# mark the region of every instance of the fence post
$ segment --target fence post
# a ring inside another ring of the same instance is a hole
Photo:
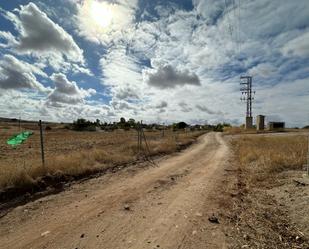
[[[309,134],[308,136],[308,145],[307,158],[307,175],[309,178]]]
[[[39,120],[40,134],[41,151],[42,163],[42,165],[45,170],[45,161],[44,148],[43,133],[42,124],[41,120]]]
[[[141,131],[142,127],[142,121],[139,123],[138,121],[137,126],[138,140],[137,139],[138,150],[138,154],[139,156],[141,152],[142,142],[142,129]]]
[[[165,135],[165,123],[163,123],[162,136],[163,138]]]
[[[139,139],[140,142],[140,146],[139,144],[140,150],[141,152],[142,148],[142,131],[143,127],[142,122],[143,122],[141,119],[140,126],[140,132],[139,130],[140,137],[140,141]]]
[[[140,127],[140,125],[137,121],[137,141],[138,155],[140,152],[140,129],[139,131]]]

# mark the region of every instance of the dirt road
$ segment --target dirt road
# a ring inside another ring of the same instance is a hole
[[[136,249],[149,248],[175,249],[180,248],[225,248],[225,237],[222,232],[221,225],[209,222],[208,218],[217,211],[216,201],[221,182],[224,177],[224,168],[228,167],[227,159],[230,151],[219,133],[210,133],[199,138],[198,142],[184,151],[170,157],[159,160],[156,167],[132,167],[117,173],[112,173],[74,185],[64,192],[43,198],[23,206],[17,207],[0,220],[0,248],[54,248],[64,249],[71,248],[96,248],[117,249],[132,248]]]

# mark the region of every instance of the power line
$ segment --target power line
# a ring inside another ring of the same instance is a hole
[[[241,48],[240,29],[240,10],[241,0],[238,0],[238,5],[236,4],[236,0],[232,0],[228,1],[229,0],[224,0],[224,11],[226,16],[227,24],[227,30],[231,38],[231,42],[233,43],[234,41],[235,45],[235,49],[236,53],[240,54]]]
[[[224,12],[226,13],[228,24],[228,30],[230,34],[231,38],[232,41],[233,39],[233,27],[232,27],[230,14],[229,5],[227,1],[228,0],[224,0],[225,6],[225,10]]]
[[[238,37],[239,55],[241,51],[241,43],[240,32],[241,16],[240,12],[241,10],[241,0],[238,0]]]

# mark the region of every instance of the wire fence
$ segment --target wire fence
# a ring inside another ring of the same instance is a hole
[[[99,130],[95,132],[81,132],[65,129],[55,125],[43,124],[44,149],[45,159],[45,167],[48,173],[63,172],[66,174],[78,174],[88,170],[95,170],[113,165],[131,162],[138,159],[138,133],[135,129],[107,131]],[[16,124],[7,124],[0,126],[0,187],[4,187],[10,185],[15,184],[19,177],[26,174],[32,178],[42,175],[42,167],[40,133],[39,127],[37,123],[22,123],[20,127]],[[143,129],[148,148],[146,151],[146,143],[143,143],[141,151],[148,156],[170,153],[176,151],[181,147],[191,143],[201,132],[197,131],[147,130]],[[7,139],[13,135],[25,130],[29,131],[33,131],[33,135],[22,144],[13,148],[6,143]]]

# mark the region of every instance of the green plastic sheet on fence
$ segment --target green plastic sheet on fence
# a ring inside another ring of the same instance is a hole
[[[17,135],[12,136],[12,137],[7,140],[7,144],[13,146],[11,147],[16,147],[16,146],[21,144],[30,137],[33,133],[34,132],[29,131],[25,131]]]

